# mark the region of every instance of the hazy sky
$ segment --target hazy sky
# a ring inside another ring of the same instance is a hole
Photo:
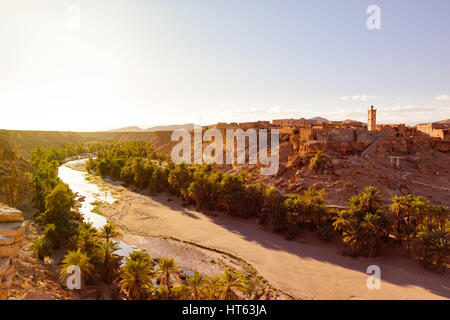
[[[0,2],[0,129],[101,130],[133,125],[148,126],[193,122],[207,124],[219,121],[247,121],[289,117],[323,116],[333,120],[354,119],[366,121],[368,105],[378,106],[378,121],[388,123],[413,123],[440,120],[450,117],[450,0],[421,1],[405,0],[313,0],[309,1],[267,0],[104,0],[69,1],[61,0],[15,0]],[[368,5],[377,4],[381,10],[381,30],[369,30],[366,25]]]

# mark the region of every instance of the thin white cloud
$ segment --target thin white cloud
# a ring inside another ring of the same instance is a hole
[[[294,109],[282,107],[280,106],[272,106],[274,107],[264,108],[252,108],[244,109],[246,108],[230,110],[234,113],[237,114],[259,114],[276,115],[274,116],[283,115],[293,115],[298,116],[302,115],[302,113]]]
[[[432,122],[450,118],[450,107],[437,107],[425,106],[403,105],[394,105],[396,106],[377,107],[377,122],[382,123],[399,123],[412,124]],[[322,114],[330,120],[342,120],[347,118],[365,122],[367,119],[367,108],[360,108],[346,109],[342,108],[334,111]]]
[[[205,123],[228,122],[241,122],[261,120],[268,120],[288,118],[297,118],[317,116],[318,115],[307,111],[299,111],[299,107],[294,108],[290,107],[278,106],[280,105],[262,107],[250,106],[242,106],[226,104],[222,104],[222,111],[211,114],[205,114]]]
[[[363,95],[354,95],[342,96],[340,99],[344,101],[367,101],[369,98],[369,96],[365,94],[361,94]]]
[[[248,107],[233,105],[224,106],[223,111],[218,113],[210,114],[206,116],[205,123],[230,122],[241,122],[261,120],[269,120],[287,118],[309,118],[319,116],[335,121],[350,119],[365,122],[367,121],[367,112],[368,106],[364,107],[353,108],[337,107],[332,110],[317,112],[308,109],[294,108],[278,106],[256,107]],[[377,112],[377,122],[387,124],[404,123],[408,125],[414,125],[418,123],[425,123],[437,121],[450,118],[450,107],[438,107],[410,105],[403,105],[379,106],[375,105]]]
[[[443,94],[438,96],[434,99],[436,100],[441,101],[449,101],[450,99],[450,95],[447,95]]]

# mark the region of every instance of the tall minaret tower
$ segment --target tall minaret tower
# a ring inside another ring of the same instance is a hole
[[[375,131],[376,129],[376,111],[377,111],[372,105],[370,109],[368,109],[368,126],[367,124],[368,131]]]

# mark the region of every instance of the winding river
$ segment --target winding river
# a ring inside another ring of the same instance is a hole
[[[403,259],[395,252],[387,250],[384,255],[376,258],[351,258],[340,255],[334,243],[324,243],[314,238],[304,238],[305,242],[295,241],[288,241],[278,234],[269,232],[259,227],[256,221],[245,221],[222,215],[214,218],[192,210],[183,209],[182,205],[169,206],[154,199],[130,192],[130,198],[115,204],[117,210],[123,210],[123,219],[129,219],[127,227],[132,229],[146,228],[150,234],[158,234],[162,228],[176,237],[227,251],[244,258],[256,268],[260,274],[277,287],[303,299],[448,299],[450,285],[448,277],[427,272],[415,261]],[[103,190],[94,183],[86,179],[85,172],[75,170],[63,165],[59,167],[59,178],[83,199],[80,210],[86,221],[92,222],[95,227],[99,228],[107,222],[106,218],[93,212],[95,201],[114,203],[115,197],[111,192]],[[382,269],[382,290],[371,290],[367,288],[367,267],[374,264]],[[126,257],[134,249],[128,244],[120,241],[120,255]],[[128,214],[135,209],[139,209],[141,219],[135,219]],[[76,160],[68,163],[78,164],[85,160]],[[150,217],[158,220],[157,225],[150,219],[142,219]]]
[[[83,216],[85,221],[92,223],[95,228],[99,229],[107,223],[107,219],[101,215],[93,212],[94,207],[93,202],[98,201],[102,202],[113,203],[115,199],[111,192],[102,190],[95,184],[88,181],[85,176],[85,172],[80,171],[69,168],[65,163],[58,168],[58,175],[61,180],[68,185],[72,191],[78,195],[82,199],[79,211]],[[117,252],[117,254],[123,257],[127,257],[134,249],[129,245],[122,241],[119,241],[120,248]],[[68,162],[74,164],[86,162],[86,159],[81,159]]]

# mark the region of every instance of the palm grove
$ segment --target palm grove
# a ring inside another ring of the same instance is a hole
[[[75,208],[75,197],[70,188],[59,179],[57,175],[58,167],[66,157],[87,151],[83,148],[75,150],[68,145],[61,148],[49,148],[37,147],[32,152],[32,164],[34,169],[30,176],[30,182],[33,192],[33,202],[38,212],[34,219],[42,225],[42,233],[40,238],[34,242],[33,247],[35,254],[39,259],[43,259],[55,250],[63,248],[66,253],[62,261],[62,266],[60,274],[62,282],[70,275],[68,271],[71,266],[77,266],[81,269],[82,281],[86,284],[94,284],[102,281],[109,284],[116,280],[121,291],[128,299],[234,299],[253,295],[253,290],[252,282],[247,280],[242,273],[225,267],[224,273],[207,278],[195,271],[192,276],[188,274],[184,281],[180,281],[180,271],[173,259],[165,257],[156,261],[150,258],[146,253],[139,251],[132,252],[125,260],[116,253],[119,249],[118,238],[121,234],[112,223],[108,223],[98,230],[93,227],[91,223],[83,222],[83,218]],[[91,146],[88,151],[92,152],[97,148]]]
[[[107,224],[100,231],[82,221],[82,216],[74,209],[75,197],[70,189],[57,177],[57,168],[67,156],[88,152],[96,152],[96,157],[87,161],[87,170],[103,176],[109,176],[142,189],[149,189],[152,193],[167,192],[180,197],[184,204],[193,204],[200,210],[222,210],[233,216],[246,218],[257,217],[261,224],[274,231],[285,235],[287,239],[294,239],[306,228],[316,232],[323,241],[340,235],[343,245],[343,254],[354,256],[362,255],[374,257],[380,254],[383,247],[392,245],[400,247],[406,257],[416,258],[427,269],[440,272],[445,271],[448,262],[450,237],[449,211],[447,207],[431,205],[428,200],[420,196],[409,195],[392,197],[388,211],[377,188],[368,185],[361,193],[351,197],[345,210],[330,209],[325,204],[324,191],[311,188],[300,194],[283,194],[261,183],[247,184],[244,177],[225,174],[208,165],[198,165],[174,164],[169,158],[154,150],[152,143],[129,141],[97,144],[86,147],[37,148],[32,151],[33,171],[30,175],[34,204],[40,213],[35,218],[43,227],[42,236],[34,244],[36,255],[42,259],[60,246],[66,249],[61,275],[63,280],[66,276],[66,268],[71,265],[78,265],[85,276],[84,281],[92,283],[100,279],[107,283],[117,280],[120,284],[121,292],[132,299],[230,299],[247,292],[249,287],[242,274],[229,269],[225,270],[224,274],[205,278],[198,273],[187,277],[187,281],[177,281],[178,269],[172,258],[164,258],[156,262],[143,252],[133,252],[124,262],[116,252],[118,248],[118,232],[112,224]],[[320,152],[311,159],[310,170],[320,170],[324,154]]]
[[[349,198],[346,210],[329,209],[325,204],[324,191],[311,188],[300,194],[282,194],[275,189],[262,184],[246,184],[245,177],[225,174],[209,165],[197,165],[175,164],[167,157],[155,151],[151,143],[145,142],[104,143],[100,148],[96,158],[88,160],[87,169],[102,176],[110,176],[143,189],[147,188],[152,192],[167,192],[181,197],[184,203],[194,204],[199,210],[216,210],[227,211],[230,215],[246,218],[257,217],[261,223],[276,232],[283,233],[289,239],[295,238],[306,227],[316,232],[321,239],[328,240],[335,236],[340,236],[343,243],[343,254],[354,256],[360,255],[374,257],[380,254],[383,247],[391,244],[399,246],[406,257],[414,257],[426,268],[440,272],[445,271],[448,262],[450,246],[450,227],[448,207],[432,205],[428,200],[421,196],[408,195],[392,197],[390,206],[386,209],[384,200],[376,186],[368,186],[360,193]],[[325,161],[323,151],[319,151],[311,160],[310,167],[312,171],[319,171]]]

